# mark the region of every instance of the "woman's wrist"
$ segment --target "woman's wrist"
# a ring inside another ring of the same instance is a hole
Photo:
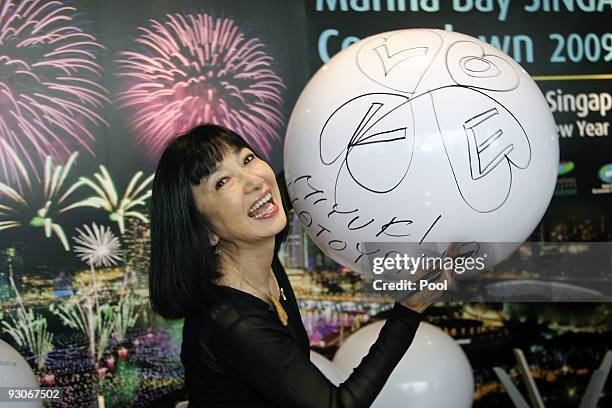
[[[398,302],[401,306],[417,313],[421,314],[427,309],[428,305],[422,303],[412,304],[408,302],[405,300]]]
[[[394,314],[399,315],[406,316],[410,318],[420,320],[423,316],[423,311],[427,308],[421,308],[416,305],[412,306],[408,306],[404,303],[398,301],[394,303],[393,312]]]

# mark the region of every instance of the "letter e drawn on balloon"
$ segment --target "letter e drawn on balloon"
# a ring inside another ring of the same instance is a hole
[[[395,189],[403,180],[410,168],[414,152],[415,140],[414,114],[409,98],[402,95],[386,93],[372,93],[358,96],[346,102],[334,111],[324,124],[320,134],[319,144],[320,160],[325,165],[335,164],[343,155],[334,184],[334,206],[341,204],[342,196],[338,189],[354,190],[351,181],[343,178],[349,178],[365,190],[372,193],[385,194]],[[375,167],[385,168],[385,177],[380,177],[380,173],[371,171]],[[393,143],[393,148],[388,148],[387,143]]]
[[[515,116],[495,99],[479,90],[462,86],[449,86],[443,88],[439,88],[429,93],[435,120],[459,193],[468,206],[480,213],[492,212],[500,208],[507,200],[511,191],[514,169],[523,170],[529,166],[531,159],[531,146],[526,132]],[[465,102],[457,109],[438,109],[437,104],[443,105],[447,100],[461,100]],[[461,124],[455,124],[462,113],[469,117]],[[463,128],[464,137],[454,130]]]
[[[428,70],[443,44],[443,38],[434,31],[422,30],[418,34],[411,30],[402,30],[391,33],[386,36],[379,35],[364,44],[357,53],[357,66],[364,75],[378,84],[395,91],[411,94],[415,92],[422,78]]]
[[[516,89],[519,85],[520,80],[518,75],[511,63],[501,56],[490,54],[486,54],[482,45],[471,41],[458,41],[450,46],[447,51],[446,58],[446,63],[447,69],[453,80],[459,85],[491,91],[507,92]]]
[[[495,107],[465,121],[463,127],[467,138],[470,161],[470,170],[473,180],[477,180],[483,177],[499,164],[508,154],[514,150],[514,146],[511,139],[502,140],[504,133],[502,129],[490,130],[485,127],[493,121],[493,128],[497,127],[497,122],[492,120],[493,116],[500,115]]]

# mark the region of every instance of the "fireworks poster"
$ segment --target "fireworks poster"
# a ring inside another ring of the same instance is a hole
[[[164,145],[174,136],[200,123],[214,122],[236,130],[279,172],[284,133],[290,110],[306,78],[307,65],[294,55],[302,53],[303,39],[279,34],[303,29],[302,5],[296,2],[266,1],[264,7],[254,9],[242,1],[103,2],[97,1],[0,0],[0,265],[1,338],[18,349],[27,359],[43,385],[62,387],[64,394],[60,406],[93,406],[97,395],[106,399],[106,406],[144,406],[183,387],[183,372],[179,359],[181,322],[161,322],[149,310],[147,295],[149,202],[154,167]]]

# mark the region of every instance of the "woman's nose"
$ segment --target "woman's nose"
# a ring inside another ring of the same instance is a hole
[[[248,193],[262,189],[263,185],[263,180],[258,175],[251,173],[247,171],[243,171],[243,176],[245,193]]]

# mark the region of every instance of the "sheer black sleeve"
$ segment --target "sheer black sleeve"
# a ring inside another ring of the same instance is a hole
[[[297,346],[279,323],[273,320],[273,315],[261,315],[255,314],[234,319],[230,324],[226,318],[220,326],[213,345],[213,350],[218,360],[230,374],[248,384],[267,399],[278,406],[301,407],[349,407],[354,408],[370,406],[384,385],[389,376],[412,342],[422,316],[396,302],[377,339],[359,365],[342,385],[336,386],[329,381]]]

